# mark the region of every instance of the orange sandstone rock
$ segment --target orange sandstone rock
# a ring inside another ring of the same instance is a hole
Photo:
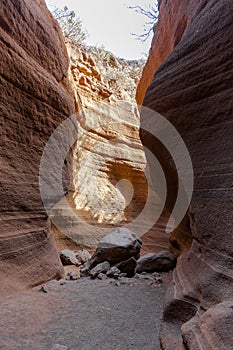
[[[0,161],[1,167],[0,180],[1,194],[0,209],[1,221],[0,244],[0,295],[7,294],[37,285],[53,278],[58,278],[63,275],[63,269],[60,263],[50,230],[48,219],[42,204],[39,189],[39,167],[42,153],[45,145],[56,126],[73,113],[73,101],[66,91],[67,75],[69,64],[67,53],[59,27],[50,14],[43,0],[38,1],[30,0],[6,0],[0,3],[0,54],[1,58],[0,73],[0,114],[1,136]]]
[[[232,229],[233,224],[232,207],[233,194],[232,187],[232,159],[233,155],[232,138],[233,121],[232,116],[233,77],[232,62],[233,21],[232,20],[233,4],[231,0],[214,1],[210,0],[161,0],[160,5],[160,18],[150,54],[138,91],[138,98],[141,102],[147,88],[143,104],[166,117],[177,129],[185,142],[191,155],[194,171],[194,192],[188,215],[183,223],[183,229],[191,232],[193,240],[190,250],[182,253],[178,260],[173,276],[173,281],[167,293],[164,309],[164,314],[161,332],[161,345],[163,350],[171,349],[176,350],[208,350],[229,349],[233,348],[233,338],[229,326],[233,321],[232,297],[233,293],[233,263],[232,254],[233,250]],[[162,164],[168,179],[168,194],[167,209],[170,210],[176,196],[177,186],[175,179],[176,170],[169,154],[147,133],[141,132],[142,141],[150,147]],[[175,233],[172,237],[172,245],[176,244],[180,250],[185,251],[180,243],[183,236]],[[143,123],[143,113],[140,121]]]

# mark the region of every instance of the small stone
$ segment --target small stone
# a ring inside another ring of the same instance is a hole
[[[109,268],[110,270],[110,265],[108,261],[106,261],[97,265],[92,269],[90,271],[90,275],[92,279],[93,277],[93,279],[97,277],[100,273],[104,273],[108,272]]]
[[[122,285],[128,285],[130,283],[126,280],[121,280],[120,283]]]
[[[154,277],[148,274],[140,274],[136,273],[135,276],[135,278],[142,280],[154,280]]]
[[[51,350],[68,350],[68,347],[63,345],[58,344],[54,344],[56,345],[53,345]]]
[[[127,278],[127,273],[121,273],[121,276],[119,277]]]
[[[120,286],[122,283],[117,280],[118,281],[111,279],[110,282],[112,284],[115,286]]]
[[[79,278],[79,276],[76,271],[71,271],[67,274],[66,279],[69,280],[78,280]]]
[[[59,281],[60,285],[65,285],[66,284],[66,280],[63,279]]]
[[[40,290],[41,291],[44,293],[48,293],[49,290],[47,285],[43,285]]]
[[[116,279],[120,277],[121,276],[121,272],[116,266],[112,266],[114,267],[111,267],[107,273],[106,272],[107,277],[114,278]]]
[[[101,280],[108,279],[107,275],[103,273],[99,273],[97,277],[100,281]]]
[[[161,284],[152,282],[151,281],[149,285],[157,288],[160,287]]]
[[[155,279],[155,282],[159,283],[162,283],[163,282],[161,277],[155,277],[154,281]]]
[[[91,255],[87,250],[83,249],[83,250],[76,252],[75,253],[76,257],[79,262],[80,265],[82,265],[88,261],[91,257]]]
[[[89,277],[90,275],[90,263],[88,260],[80,269],[80,277]]]
[[[154,272],[152,275],[155,277],[161,277],[161,276],[158,272]]]

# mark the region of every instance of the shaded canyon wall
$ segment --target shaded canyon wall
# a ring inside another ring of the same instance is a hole
[[[1,167],[0,180],[1,199],[0,206],[1,223],[0,236],[0,294],[7,294],[22,289],[34,286],[52,278],[59,278],[63,273],[63,269],[60,263],[50,230],[50,224],[42,204],[39,188],[39,169],[41,157],[44,147],[52,131],[65,119],[74,112],[73,101],[66,89],[69,63],[68,57],[60,29],[47,9],[44,1],[24,0],[2,0],[0,8],[0,53],[1,57],[0,76],[0,114],[1,140],[0,163]]]
[[[231,0],[196,0],[192,1],[162,0],[160,4],[160,12],[159,21],[148,60],[138,91],[139,103],[143,98],[145,89],[147,89],[143,104],[166,117],[176,128],[187,145],[193,163],[194,175],[194,190],[186,225],[187,231],[191,230],[193,242],[189,251],[180,255],[173,277],[173,281],[168,291],[164,307],[164,313],[161,331],[161,349],[215,349],[232,349],[233,339],[230,328],[233,321],[233,259],[232,255],[233,249],[232,233],[233,221],[232,211],[233,207],[232,174],[233,144],[232,140],[233,120],[233,70],[232,65],[233,43],[233,4]],[[168,179],[172,177],[176,169],[164,150],[152,140],[148,133],[141,132],[143,144],[149,144],[166,169]],[[174,197],[177,188],[168,184],[168,197]],[[141,124],[145,123],[143,114],[141,114]]]

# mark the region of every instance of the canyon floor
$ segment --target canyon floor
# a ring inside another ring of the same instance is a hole
[[[160,350],[159,339],[159,331],[163,302],[167,286],[170,280],[170,274],[162,274],[162,283],[154,283],[152,275],[139,278],[124,279],[120,282],[116,280],[92,280],[88,278],[81,278],[76,281],[52,281],[46,284],[44,292],[38,286],[31,291],[1,299],[0,304],[1,313],[0,324],[0,349],[15,350],[85,350],[93,349],[98,350],[124,350],[128,349],[149,350]]]

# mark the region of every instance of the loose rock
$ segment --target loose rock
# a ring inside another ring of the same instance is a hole
[[[105,273],[110,269],[110,265],[108,261],[106,261],[104,262],[99,264],[92,269],[91,269],[89,273],[92,279],[96,278],[100,273]]]
[[[99,273],[97,277],[100,281],[101,280],[108,279],[107,275],[103,273]]]
[[[176,258],[172,253],[165,251],[162,252],[158,253],[159,254],[151,253],[147,254],[141,257],[137,262],[136,272],[138,273],[145,272],[166,272],[176,267]]]
[[[148,274],[139,273],[141,274],[137,273],[135,274],[135,278],[136,278],[140,280],[152,280],[150,281],[154,280],[154,277]]]
[[[122,273],[126,273],[127,275],[127,277],[133,277],[135,275],[135,271],[137,264],[137,262],[135,258],[133,257],[129,258],[129,259],[118,264],[116,266]]]
[[[79,262],[80,266],[81,265],[87,262],[91,257],[91,255],[87,250],[83,249],[82,251],[75,252],[76,257]]]
[[[120,277],[121,276],[121,272],[116,266],[112,266],[114,267],[111,267],[109,271],[106,273],[107,277],[114,278],[116,279]]]
[[[71,271],[67,274],[66,279],[69,280],[78,280],[80,277],[77,273],[76,271]]]
[[[48,293],[49,289],[48,291],[48,286],[47,285],[43,285],[40,290],[41,291],[44,293]]]
[[[79,261],[76,257],[76,255],[73,251],[66,249],[60,251],[60,258],[63,265],[74,265],[78,266],[80,265]]]
[[[56,345],[53,345],[51,350],[68,350],[68,348],[69,347],[58,344],[54,344]]]
[[[66,280],[62,279],[59,281],[60,285],[65,285],[66,284]]]
[[[80,276],[82,277],[86,277],[90,276],[90,261],[87,261],[80,269]]]

